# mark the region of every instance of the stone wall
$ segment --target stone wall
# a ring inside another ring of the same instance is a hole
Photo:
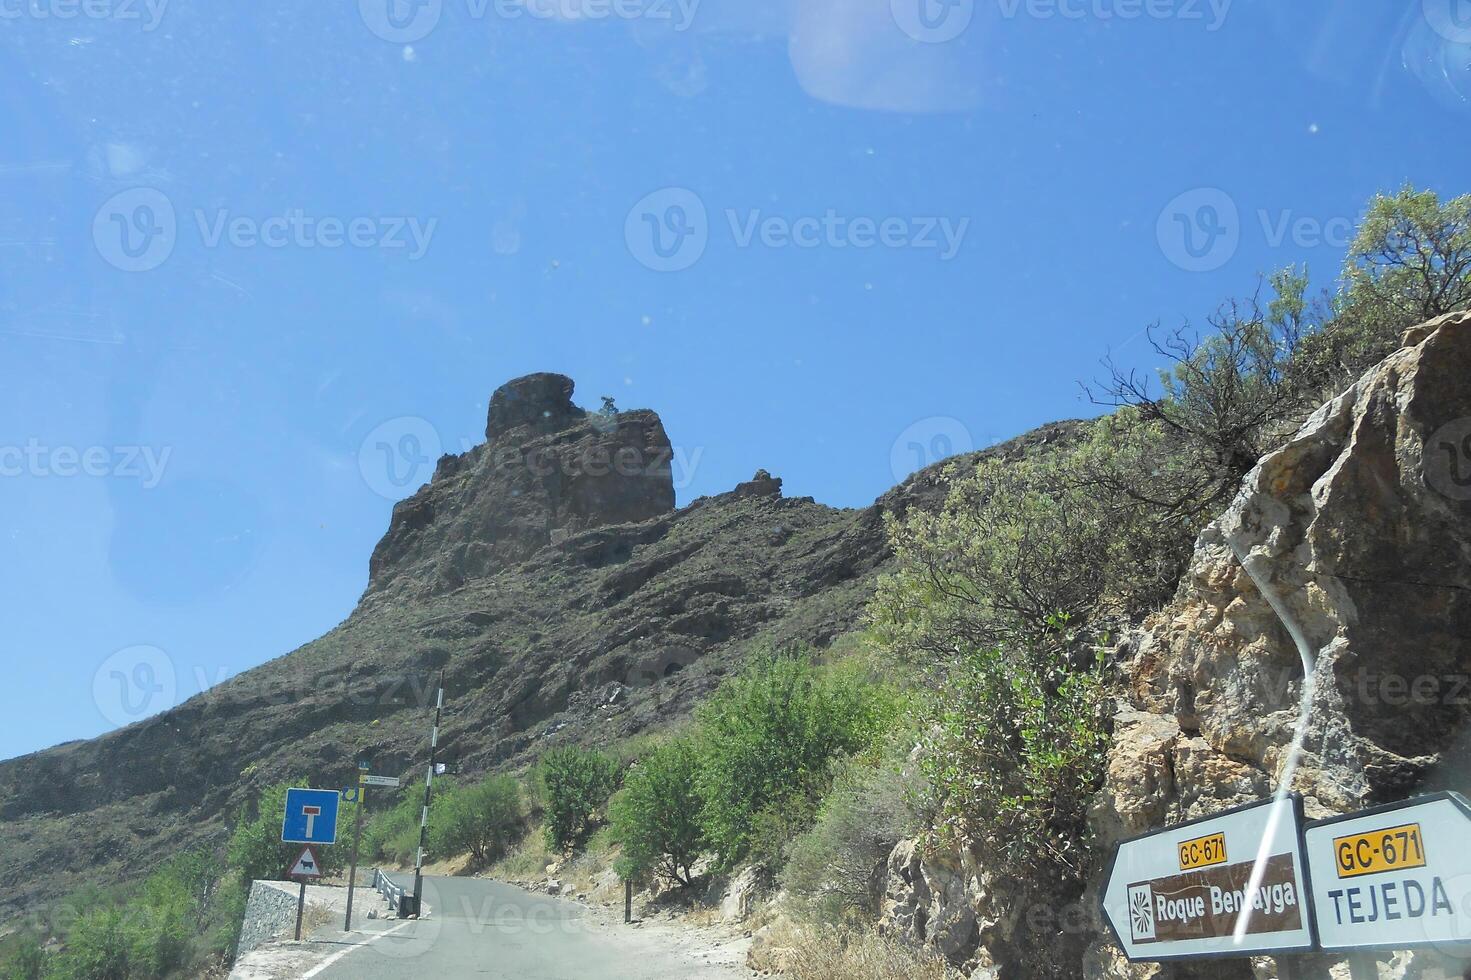
[[[298,886],[289,883],[257,880],[252,882],[236,953],[238,958],[254,950],[270,940],[294,929],[298,904]]]

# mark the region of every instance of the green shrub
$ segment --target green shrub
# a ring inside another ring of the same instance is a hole
[[[413,863],[419,846],[422,809],[422,793],[411,790],[402,794],[392,808],[378,813],[368,820],[364,830],[363,851],[370,859],[403,865]],[[436,781],[437,793],[453,792],[453,784],[447,781]]]
[[[898,714],[900,704],[894,692],[850,667],[817,669],[806,651],[756,654],[743,672],[727,680],[697,713],[699,764],[696,786],[702,803],[701,822],[707,839],[726,867],[750,853],[760,825],[785,818],[821,795],[833,760],[870,746]]]
[[[145,975],[133,972],[130,962],[130,951],[133,944],[124,910],[114,906],[88,912],[76,921],[66,937],[66,946],[51,965],[51,974],[58,980],[128,980]]]
[[[621,792],[613,799],[610,809],[612,836],[623,848],[616,865],[619,875],[626,880],[640,880],[653,873],[675,884],[688,885],[693,881],[691,869],[706,844],[700,821],[701,803],[697,785],[699,760],[695,744],[689,739],[675,739],[656,748],[630,769]]]
[[[829,924],[876,918],[881,908],[886,860],[899,842],[923,829],[922,806],[925,794],[915,767],[906,761],[913,739],[894,739],[885,755],[848,760],[841,768],[828,795],[823,799],[812,828],[796,839],[781,882],[812,918]]]
[[[1348,253],[1344,273],[1347,285],[1343,312],[1364,324],[1374,324],[1392,342],[1399,330],[1450,312],[1471,307],[1471,194],[1444,202],[1432,191],[1418,191],[1408,184],[1393,195],[1378,195],[1371,203]]]
[[[1108,740],[1103,710],[1104,668],[1101,652],[1093,665],[1082,665],[1065,632],[1055,644],[1028,649],[984,649],[968,654],[951,670],[940,700],[923,766],[938,794],[940,829],[957,841],[969,841],[992,863],[1034,880],[1053,882],[1065,888],[1081,887],[1088,863],[1085,842],[1087,801],[1101,781]]]
[[[0,977],[4,980],[42,980],[47,968],[47,957],[41,946],[41,940],[36,936],[25,934],[14,938],[13,947],[0,965]]]
[[[549,847],[554,851],[564,851],[580,844],[595,825],[597,816],[617,787],[618,767],[616,760],[598,751],[569,746],[548,751],[540,760],[536,777],[541,782],[544,811],[544,829]]]
[[[518,782],[511,776],[494,776],[480,783],[436,793],[430,812],[430,852],[440,858],[468,852],[478,864],[483,865],[499,859],[518,835],[523,821],[521,793]]]

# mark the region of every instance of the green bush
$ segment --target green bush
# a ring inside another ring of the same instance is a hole
[[[4,980],[42,980],[47,968],[47,957],[41,946],[41,940],[37,937],[27,934],[15,937],[13,947],[0,964],[0,977]]]
[[[411,864],[415,858],[419,844],[422,809],[422,793],[410,791],[402,794],[393,807],[377,814],[368,820],[364,832],[363,851],[370,859],[401,865]],[[440,793],[453,792],[453,785],[440,780],[437,784]]]
[[[134,971],[130,963],[130,950],[133,944],[124,910],[120,907],[106,907],[89,912],[77,920],[68,934],[64,951],[57,956],[51,966],[51,975],[58,980],[128,980],[146,975]]]
[[[673,883],[687,886],[693,882],[691,869],[706,844],[700,821],[701,801],[697,786],[699,760],[695,743],[687,738],[672,740],[654,749],[631,769],[622,790],[612,801],[610,812],[613,839],[623,848],[616,866],[621,878],[638,881],[653,873]]]
[[[700,764],[696,784],[702,804],[701,821],[706,837],[725,867],[750,853],[762,826],[780,822],[790,830],[790,816],[807,808],[807,819],[826,784],[831,762],[871,745],[899,713],[899,700],[893,691],[850,666],[822,670],[814,666],[809,652],[757,653],[741,673],[727,680],[697,713]]]
[[[886,860],[898,842],[924,829],[922,809],[925,792],[915,767],[906,761],[913,739],[896,737],[885,754],[849,760],[843,764],[828,795],[822,801],[813,826],[795,840],[781,883],[813,919],[829,924],[876,919],[881,908]]]
[[[468,852],[477,863],[483,865],[499,859],[518,836],[523,820],[521,792],[518,782],[511,776],[495,776],[477,784],[436,793],[430,811],[430,852],[440,858]]]
[[[1087,800],[1100,785],[1108,741],[1104,712],[1104,664],[1101,652],[1094,663],[1084,667],[1064,631],[1056,643],[1029,649],[984,649],[967,654],[951,671],[940,699],[923,765],[938,795],[940,829],[957,841],[971,842],[993,866],[1004,866],[1029,879],[1058,883],[1065,890],[1083,885],[1088,856],[1085,848]]]
[[[1344,274],[1347,285],[1344,312],[1364,322],[1373,324],[1392,341],[1399,330],[1450,312],[1471,308],[1471,194],[1442,203],[1434,191],[1418,191],[1408,184],[1394,195],[1378,195],[1371,203],[1348,253]]]
[[[537,778],[541,784],[544,810],[544,830],[549,848],[554,851],[564,851],[580,844],[596,824],[599,811],[606,805],[617,785],[619,768],[616,760],[598,751],[569,746],[548,751],[538,765]]]

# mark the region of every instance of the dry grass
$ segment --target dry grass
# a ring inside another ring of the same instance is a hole
[[[901,945],[871,932],[858,932],[824,929],[804,931],[794,936],[789,975],[795,980],[948,980],[955,975],[942,958],[928,952]]]

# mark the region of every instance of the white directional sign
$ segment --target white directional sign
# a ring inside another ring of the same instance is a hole
[[[1130,961],[1150,961],[1308,951],[1314,944],[1301,841],[1301,799],[1296,796],[1253,804],[1120,843],[1107,873],[1102,902],[1104,916]]]
[[[1309,824],[1305,833],[1319,937],[1324,950],[1405,949],[1433,944],[1447,952],[1471,949],[1471,805],[1458,794],[1444,793]]]
[[[388,787],[395,788],[401,784],[399,778],[374,775],[361,775],[360,780],[361,784],[367,786]]]

